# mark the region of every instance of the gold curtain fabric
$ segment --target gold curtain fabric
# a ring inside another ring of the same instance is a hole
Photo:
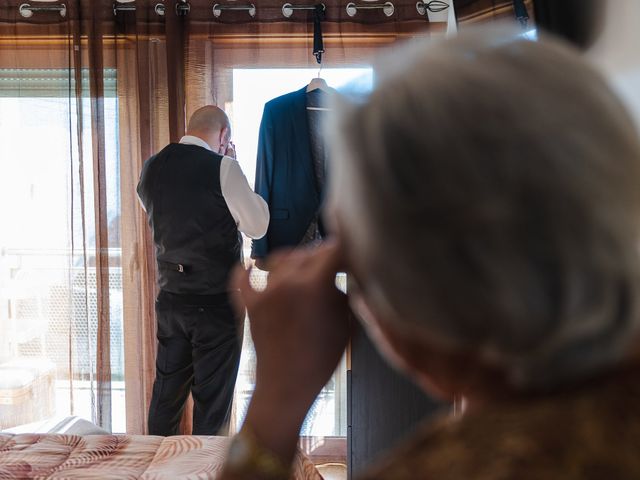
[[[73,413],[82,390],[87,390],[92,421],[108,430],[112,429],[110,273],[111,265],[119,260],[111,255],[111,245],[120,241],[112,237],[108,220],[107,177],[115,172],[107,171],[105,124],[105,69],[107,62],[101,21],[96,10],[87,8],[85,16],[63,17],[56,12],[49,12],[32,24],[25,24],[17,6],[4,1],[0,8],[0,69],[11,72],[19,78],[3,92],[5,108],[11,107],[11,101],[21,99],[20,106],[26,109],[30,99],[43,96],[65,100],[52,107],[56,114],[50,120],[61,136],[55,139],[65,144],[68,174],[66,190],[68,214],[57,217],[67,224],[66,242],[52,242],[57,253],[47,253],[47,234],[58,235],[60,230],[36,232],[41,242],[29,242],[26,236],[22,240],[31,247],[23,251],[14,234],[5,252],[9,262],[32,263],[31,267],[18,267],[2,279],[9,292],[14,288],[28,292],[23,296],[4,295],[10,309],[6,324],[32,324],[33,332],[25,339],[8,338],[1,353],[6,377],[21,376],[14,381],[3,385],[9,407],[4,409],[2,424],[12,425],[20,421],[39,420],[39,413],[52,410],[41,406],[50,402],[46,397],[60,395],[58,382],[55,389],[47,388],[55,381],[67,381],[68,413]],[[41,159],[47,156],[46,144],[36,157],[20,156],[19,151],[36,153],[29,144],[12,143],[10,138],[8,149],[13,158],[2,156],[3,175],[10,179],[14,172],[10,162],[34,161],[36,171],[44,167]],[[29,93],[33,78],[20,78],[25,71],[55,72],[62,80],[46,92]],[[61,213],[47,210],[47,197],[34,200],[34,218],[24,218],[24,225],[36,226],[42,213]],[[25,227],[21,224],[3,224],[3,230],[19,232]],[[32,187],[48,191],[47,179],[40,178]],[[13,121],[28,123],[29,115],[19,116]],[[17,204],[11,208],[29,210],[29,206]],[[21,391],[31,392],[30,397],[20,399]],[[35,136],[30,140],[36,144],[45,140]],[[49,267],[40,269],[39,262],[50,263]],[[42,390],[37,386],[48,377]],[[54,254],[63,261],[51,261]],[[49,161],[58,163],[59,157]]]
[[[75,0],[30,2],[31,7],[65,6],[64,17],[57,11],[36,11],[29,17],[20,15],[21,0],[0,0],[0,96],[23,99],[45,94],[51,79],[38,83],[37,71],[46,78],[64,71],[56,91],[50,94],[68,105],[56,119],[56,130],[65,133],[67,153],[52,152],[63,167],[66,199],[56,211],[67,229],[66,269],[76,277],[48,284],[44,300],[50,301],[50,289],[66,289],[69,298],[65,313],[55,325],[50,315],[39,324],[46,332],[42,349],[36,351],[0,345],[0,364],[11,357],[42,356],[55,363],[56,395],[68,398],[68,407],[57,413],[73,414],[79,397],[78,381],[89,382],[89,404],[94,422],[109,430],[118,419],[112,418],[115,385],[123,382],[126,393],[126,433],[146,434],[146,417],[153,382],[156,345],[154,307],[156,293],[153,245],[145,216],[134,192],[142,165],[147,158],[184,134],[187,117],[202,104],[230,105],[233,101],[233,69],[263,67],[314,67],[312,13],[297,10],[289,20],[282,16],[282,1],[254,1],[257,16],[250,18],[246,12],[224,10],[217,19],[213,14],[211,1],[191,0],[189,14],[177,15],[178,0],[95,1]],[[444,27],[418,14],[414,0],[394,0],[394,14],[387,18],[380,10],[360,10],[354,18],[347,15],[345,1],[325,0],[326,18],[323,24],[325,51],[323,67],[362,66],[379,51],[416,36],[444,32]],[[505,2],[458,2],[467,20],[498,11],[500,16],[510,14]],[[21,159],[0,157],[0,175],[11,175],[10,162]],[[80,288],[82,309],[71,299],[74,289]],[[20,155],[24,146],[16,144],[12,155]],[[2,225],[2,229],[20,229],[20,224]],[[113,360],[124,351],[123,366]],[[77,346],[80,333],[87,348]],[[183,425],[185,434],[191,430],[188,419]],[[24,222],[37,221],[37,216],[29,218],[25,212]],[[114,6],[136,8],[114,12]],[[158,15],[158,4],[164,5],[164,15]],[[29,129],[26,118],[15,119]],[[45,238],[48,233],[43,225],[40,234]],[[236,4],[220,0],[223,7]],[[113,337],[119,327],[122,338]],[[79,323],[90,327],[80,332]],[[29,71],[29,80],[19,80]]]

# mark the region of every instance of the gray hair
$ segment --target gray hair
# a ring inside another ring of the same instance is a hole
[[[640,322],[638,307],[640,272],[638,237],[640,226],[640,143],[630,117],[603,78],[570,48],[553,40],[535,42],[475,33],[460,36],[435,48],[413,48],[402,56],[404,64],[382,80],[366,102],[347,109],[337,124],[337,142],[341,158],[334,165],[333,197],[346,221],[345,235],[355,247],[354,255],[365,270],[364,289],[370,293],[373,310],[392,315],[395,328],[416,329],[448,348],[476,352],[481,359],[501,367],[516,388],[546,388],[593,375],[621,361]]]

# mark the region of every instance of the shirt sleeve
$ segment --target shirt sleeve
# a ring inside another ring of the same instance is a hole
[[[225,156],[222,160],[220,174],[221,189],[227,205],[241,232],[253,239],[259,239],[266,234],[270,218],[268,206],[261,196],[253,192],[238,162],[230,157]]]

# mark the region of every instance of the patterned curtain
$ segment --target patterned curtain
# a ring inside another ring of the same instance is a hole
[[[38,12],[11,2],[0,3],[0,115],[2,142],[2,232],[0,236],[0,299],[2,303],[0,349],[0,429],[71,415],[83,416],[109,432],[114,428],[112,400],[123,400],[121,244],[119,222],[119,198],[117,141],[111,136],[117,129],[117,103],[115,70],[106,53],[100,12],[86,4],[66,4],[40,3]]]

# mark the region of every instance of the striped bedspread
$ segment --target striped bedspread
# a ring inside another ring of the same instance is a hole
[[[141,479],[148,480],[173,479],[215,479],[221,468],[230,440],[225,437],[181,436],[170,437],[105,435],[93,435],[89,436],[28,434],[12,435],[0,434],[0,479],[47,479]],[[321,477],[309,459],[301,455],[296,460],[291,479],[300,480],[321,480]]]

